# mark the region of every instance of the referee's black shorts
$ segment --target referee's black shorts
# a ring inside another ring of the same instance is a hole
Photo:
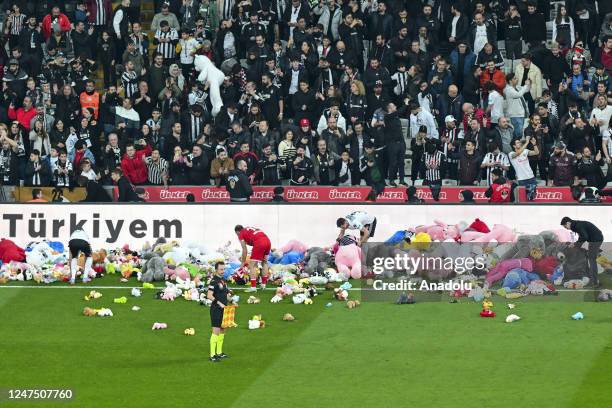
[[[68,244],[71,255],[74,258],[78,258],[80,252],[82,252],[86,257],[90,257],[92,254],[91,246],[87,241],[80,239],[71,239]]]
[[[223,317],[223,309],[213,304],[210,308],[211,327],[216,327],[221,328]]]

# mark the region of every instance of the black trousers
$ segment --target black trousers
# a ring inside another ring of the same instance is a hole
[[[405,152],[406,148],[405,143],[399,141],[389,143],[387,146],[387,155],[389,164],[388,173],[388,177],[390,181],[396,180],[395,179],[398,174],[400,182],[404,181],[405,175],[405,168],[404,170],[405,162]]]
[[[587,256],[590,276],[594,285],[598,285],[598,267],[596,259],[599,255],[601,250],[602,242],[588,242]]]

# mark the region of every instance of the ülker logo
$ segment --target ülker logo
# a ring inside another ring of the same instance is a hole
[[[173,200],[182,199],[184,200],[189,192],[190,191],[172,190],[168,190],[162,189],[160,192],[160,199],[163,200]],[[147,200],[148,198],[148,190],[147,192]]]
[[[385,191],[377,198],[381,199],[398,200],[402,200],[406,197],[404,197],[404,193],[400,191]]]
[[[563,197],[563,196],[561,192],[548,192],[536,191],[536,200],[551,201],[562,201]]]
[[[431,191],[421,190],[417,190],[417,197],[421,199],[433,199],[433,197]],[[446,200],[447,196],[446,192],[442,191],[439,195],[439,199],[442,200]]]
[[[357,200],[361,200],[361,195],[360,191],[340,191],[336,189],[331,189],[329,194],[329,198],[332,199],[336,199]]]
[[[304,191],[292,189],[288,189],[286,194],[286,198],[288,199],[301,200],[316,200],[320,197],[317,191]]]
[[[202,192],[202,198],[205,199],[229,200],[229,194],[228,192],[224,190],[220,190],[204,189]]]

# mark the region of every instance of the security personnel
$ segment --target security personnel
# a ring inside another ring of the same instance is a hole
[[[594,288],[599,287],[598,276],[598,267],[596,259],[600,253],[603,240],[603,232],[592,223],[587,221],[572,220],[571,218],[566,216],[561,219],[561,226],[578,234],[578,240],[574,243],[574,247],[580,248],[586,241],[588,245],[587,254],[589,269]]]
[[[215,265],[215,272],[208,285],[207,299],[211,301],[210,313],[212,332],[210,340],[210,354],[209,361],[214,362],[218,362],[229,356],[222,352],[225,330],[221,327],[223,318],[224,308],[228,305],[231,293],[224,278],[225,263],[218,261]]]
[[[246,174],[247,166],[246,162],[243,160],[238,160],[237,164],[237,169],[231,171],[227,178],[226,188],[230,196],[230,202],[250,202],[250,197],[253,193],[252,187]]]
[[[497,203],[514,202],[514,190],[515,184],[508,181],[503,177],[503,173],[501,169],[494,169],[491,173],[491,178],[492,182],[488,189],[485,193],[485,196],[489,198],[489,203]]]
[[[94,117],[97,120],[99,116],[100,97],[99,93],[95,89],[95,84],[93,80],[86,80],[85,90],[79,95],[80,104],[83,111],[88,108],[92,108]]]

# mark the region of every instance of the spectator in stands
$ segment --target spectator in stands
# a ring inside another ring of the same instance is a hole
[[[554,150],[549,160],[548,171],[549,176],[548,185],[551,186],[564,187],[573,184],[575,180],[576,158],[574,154],[567,151],[565,143],[559,140],[554,146]]]
[[[485,195],[489,200],[490,203],[498,203],[515,202],[514,191],[516,184],[508,181],[505,177],[502,169],[498,168],[491,171],[490,177],[491,181],[489,187],[485,193]]]
[[[148,182],[148,172],[146,158],[151,155],[152,151],[151,148],[144,139],[141,139],[136,142],[140,150],[136,150],[136,145],[131,143],[126,145],[126,151],[121,161],[121,168],[123,176],[132,184],[138,185],[139,184],[144,184]]]
[[[459,165],[458,170],[458,177],[459,185],[472,186],[477,184],[480,180],[480,168],[482,157],[476,148],[476,142],[470,139],[467,139],[463,148],[459,152],[455,152],[455,155],[458,160]]]
[[[128,179],[124,176],[120,168],[112,169],[111,176],[113,182],[117,185],[118,191],[117,202],[133,202],[138,201],[138,197],[134,191],[132,185]]]
[[[600,189],[604,188],[606,184],[606,180],[601,167],[603,164],[602,156],[600,151],[593,157],[591,148],[586,146],[582,149],[582,153],[577,157],[578,160],[576,166],[576,175],[580,178],[586,181],[586,185]]]
[[[26,166],[25,173],[25,186],[51,186],[51,170],[48,163],[42,160],[41,159],[39,150],[33,149],[30,154],[29,160]]]
[[[520,186],[526,187],[527,193],[527,199],[530,201],[534,200],[536,196],[536,192],[537,182],[535,178],[533,170],[529,162],[529,156],[537,156],[539,152],[537,145],[537,140],[533,137],[526,137],[523,139],[515,139],[513,145],[514,150],[509,154],[509,158],[514,170],[519,187]],[[532,149],[527,149],[530,144]]]

